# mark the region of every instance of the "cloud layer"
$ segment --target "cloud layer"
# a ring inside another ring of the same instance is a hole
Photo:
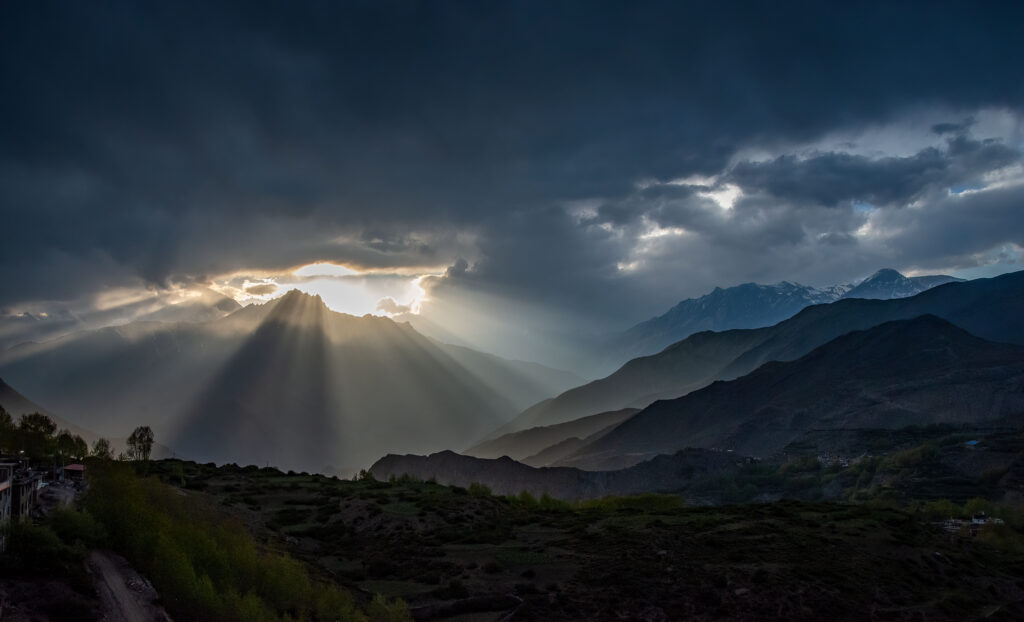
[[[994,261],[1010,269],[1024,245],[1021,169],[1024,58],[1017,43],[1024,7],[1013,5],[859,3],[849,6],[793,4],[535,3],[415,2],[275,3],[76,4],[6,3],[0,10],[0,193],[4,233],[0,254],[0,306],[10,318],[36,305],[75,307],[110,289],[204,287],[216,276],[282,272],[316,260],[416,276],[453,266],[445,276],[424,279],[429,319],[442,325],[454,309],[507,323],[535,322],[524,329],[542,341],[566,326],[617,326],[654,314],[680,298],[739,281],[793,279],[819,284],[852,278],[886,265],[906,270],[965,270]],[[271,291],[254,280],[252,293]]]

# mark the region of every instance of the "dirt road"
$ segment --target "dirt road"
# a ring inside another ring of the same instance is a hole
[[[171,619],[162,608],[153,604],[158,594],[142,576],[138,574],[124,558],[108,551],[96,550],[90,554],[89,565],[93,572],[100,599],[104,622],[170,622]]]

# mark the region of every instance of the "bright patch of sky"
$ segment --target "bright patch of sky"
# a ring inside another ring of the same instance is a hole
[[[210,288],[243,304],[262,303],[284,295],[288,291],[294,289],[313,295],[319,295],[327,306],[334,311],[360,316],[367,314],[384,315],[391,314],[378,309],[382,301],[389,299],[396,305],[415,313],[424,294],[419,284],[423,275],[370,272],[360,272],[338,264],[320,262],[303,266],[290,272],[258,275],[230,275],[222,279],[216,279]]]
[[[301,267],[293,272],[297,276],[309,277],[316,276],[344,276],[360,274],[360,273],[345,266],[331,263],[313,263]]]
[[[737,201],[742,195],[742,191],[738,186],[731,184],[727,184],[710,191],[699,193],[699,196],[710,198],[724,210],[731,210]]]

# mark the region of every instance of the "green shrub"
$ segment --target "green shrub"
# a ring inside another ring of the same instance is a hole
[[[90,464],[90,486],[83,503],[91,518],[60,518],[61,529],[84,538],[94,534],[92,522],[101,525],[111,546],[133,561],[151,579],[174,617],[222,622],[303,620],[329,622],[366,622],[366,617],[357,609],[350,594],[335,585],[315,582],[301,562],[283,555],[261,551],[243,524],[225,516],[216,506],[182,495],[156,478],[141,479],[131,469],[116,463]],[[373,605],[386,616],[378,619],[402,620],[408,611],[400,601]],[[63,550],[64,546],[51,530],[39,536],[36,548]]]
[[[52,512],[47,521],[48,525],[63,542],[69,545],[74,545],[78,543],[90,548],[101,546],[106,540],[106,533],[102,526],[87,512],[62,508]]]
[[[473,496],[488,497],[492,495],[491,489],[485,485],[479,483],[473,482],[468,488],[468,493]]]
[[[370,619],[374,622],[412,622],[413,620],[403,600],[397,599],[390,601],[377,593],[367,608],[367,613]]]
[[[11,525],[8,533],[9,541],[6,565],[33,573],[62,573],[73,566],[82,564],[85,552],[84,547],[72,547],[64,544],[55,532],[48,526],[38,526],[23,522],[16,522]]]

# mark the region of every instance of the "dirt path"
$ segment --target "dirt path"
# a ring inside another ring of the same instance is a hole
[[[154,604],[158,594],[147,581],[133,569],[126,559],[108,551],[95,550],[89,556],[89,566],[93,572],[100,599],[104,622],[170,622],[171,619],[162,608]]]

